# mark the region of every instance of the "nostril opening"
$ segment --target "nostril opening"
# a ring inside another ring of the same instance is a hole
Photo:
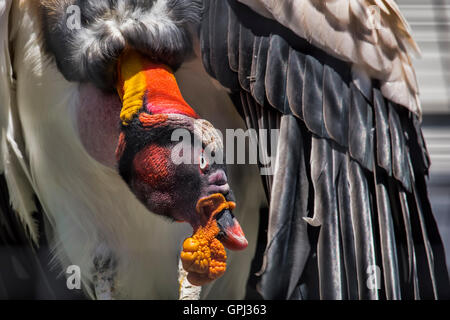
[[[214,185],[221,186],[227,184],[227,177],[224,171],[222,170],[217,170],[216,172],[212,173],[208,180],[209,184]]]
[[[227,181],[225,180],[219,180],[214,184],[221,186],[227,184]]]
[[[207,189],[207,193],[210,194],[220,193],[226,196],[230,193],[230,188],[228,184],[229,183],[226,183],[221,185],[215,184],[210,184]]]

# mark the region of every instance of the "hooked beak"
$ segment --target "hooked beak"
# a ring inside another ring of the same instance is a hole
[[[230,210],[227,209],[217,214],[215,218],[220,231],[217,238],[227,249],[234,250],[243,250],[248,246],[248,242],[239,223]]]
[[[227,249],[234,250],[243,250],[248,246],[248,242],[239,223],[232,213],[231,209],[227,208],[216,214],[214,218],[215,218],[220,231],[217,238]],[[227,179],[226,173],[220,169],[209,176],[209,183],[208,194],[220,193],[225,197],[227,201],[234,201],[233,197],[231,194]]]

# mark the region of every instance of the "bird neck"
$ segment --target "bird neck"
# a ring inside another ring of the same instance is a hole
[[[194,118],[200,118],[197,114],[186,102],[182,96],[172,70],[166,65],[154,62],[134,50],[126,50],[119,59],[118,66],[117,91],[122,101],[122,109],[120,114],[120,118],[123,124],[127,125],[141,110],[145,110],[148,114],[182,114]]]

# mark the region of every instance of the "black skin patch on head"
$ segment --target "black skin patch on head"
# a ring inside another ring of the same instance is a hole
[[[132,176],[132,163],[136,154],[146,146],[152,143],[156,143],[160,145],[169,147],[169,144],[172,143],[171,138],[174,128],[165,126],[157,128],[153,128],[150,130],[143,128],[141,123],[136,114],[132,121],[127,125],[122,125],[121,129],[125,136],[125,148],[122,157],[119,159],[118,168],[119,173],[126,183],[129,183]]]
[[[201,168],[198,160],[203,150],[194,148],[194,142],[191,141],[190,149],[192,162],[188,163],[175,164],[168,158],[169,165],[167,169],[171,171],[160,184],[147,183],[141,173],[137,175],[135,165],[136,155],[151,145],[159,146],[169,150],[168,157],[172,154],[173,148],[181,142],[171,140],[174,129],[181,129],[177,126],[170,124],[152,127],[144,127],[138,118],[142,111],[132,119],[128,125],[122,125],[121,129],[124,136],[125,146],[122,154],[118,162],[118,170],[120,175],[140,201],[152,212],[172,219],[198,223],[198,216],[195,210],[197,202],[200,198],[208,195],[209,175],[220,169],[226,173],[226,166],[222,164],[214,164],[209,158],[207,168]],[[231,191],[224,195],[229,201],[235,201]],[[150,168],[148,174],[154,174],[154,168]]]

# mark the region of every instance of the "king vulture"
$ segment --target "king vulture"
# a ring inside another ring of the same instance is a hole
[[[266,299],[433,299],[449,297],[450,289],[442,243],[427,195],[426,178],[430,163],[420,126],[421,110],[416,79],[409,55],[419,51],[394,0],[57,0],[0,0],[0,78],[2,206],[3,243],[24,243],[24,252],[10,251],[11,275],[33,264],[40,270],[48,268],[35,254],[48,245],[54,267],[62,273],[71,265],[79,267],[84,293],[93,298],[150,298],[177,299],[179,260],[190,284],[202,287],[201,298],[244,298],[254,252],[256,261],[262,260],[257,277],[259,294]],[[259,165],[224,165],[224,139],[216,130],[246,128],[257,132]],[[179,128],[195,139],[180,148],[171,138]],[[263,253],[256,251],[258,228],[265,245]],[[279,132],[275,145],[263,137],[271,131]],[[174,163],[173,154],[190,158],[192,163]],[[274,172],[259,176],[270,164]],[[267,202],[268,214],[259,216]]]

